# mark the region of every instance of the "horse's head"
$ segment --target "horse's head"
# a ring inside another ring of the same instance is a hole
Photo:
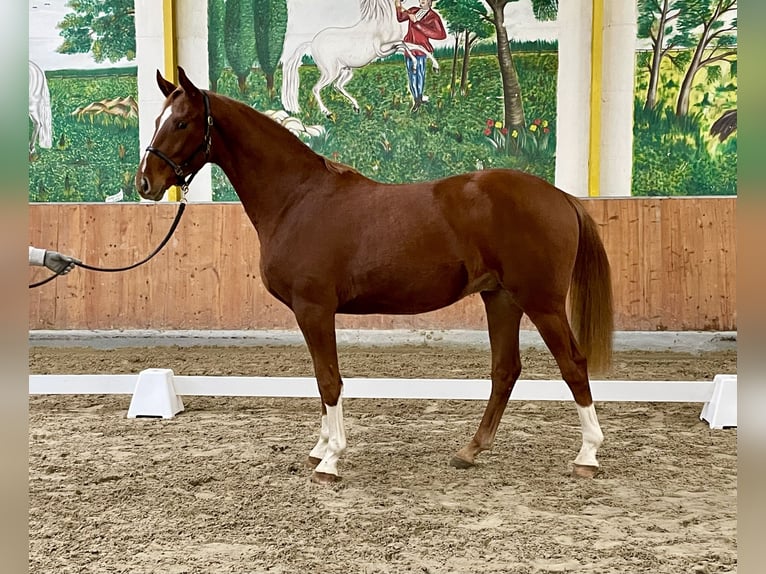
[[[156,201],[160,199],[168,188],[173,185],[186,186],[209,159],[212,120],[208,97],[206,93],[198,89],[188,78],[183,69],[179,66],[179,87],[167,80],[157,70],[157,84],[166,98],[162,112],[157,119],[154,135],[139,165],[135,180],[137,191],[142,198]]]

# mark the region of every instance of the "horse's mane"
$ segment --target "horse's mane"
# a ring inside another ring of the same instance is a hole
[[[392,11],[393,3],[389,0],[360,0],[360,12],[362,20],[382,20],[387,18]]]
[[[299,145],[299,147],[322,159],[327,170],[332,173],[339,175],[350,173],[359,175],[363,175],[353,167],[329,159],[316,152],[296,135],[276,121],[254,108],[239,100],[220,94],[214,96],[237,108],[246,110],[253,117],[261,118],[265,121],[264,125],[271,126],[290,140]],[[175,93],[170,96],[175,96]]]
[[[342,175],[346,173],[351,173],[361,175],[359,171],[345,164],[333,161],[323,156],[322,157],[326,167],[330,172],[335,174]]]

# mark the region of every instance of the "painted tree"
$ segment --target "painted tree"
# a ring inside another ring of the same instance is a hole
[[[656,106],[661,64],[663,58],[669,54],[671,50],[677,47],[678,38],[672,23],[679,17],[680,11],[675,0],[638,0],[638,37],[651,40],[651,57],[647,63],[649,79],[644,109],[649,110]]]
[[[208,24],[208,54],[209,76],[210,87],[213,92],[217,91],[217,83],[222,73],[225,63],[224,30],[225,6],[225,0],[208,0],[207,10]]]
[[[696,74],[702,69],[715,63],[724,61],[734,65],[736,61],[737,27],[736,11],[737,7],[737,0],[675,0],[680,13],[677,26],[679,32],[679,45],[692,50],[692,56],[680,88],[676,108],[676,116],[685,116],[689,110],[689,101]]]
[[[243,94],[247,92],[247,79],[257,58],[255,43],[254,10],[254,0],[227,0],[225,7],[224,26],[224,44],[226,57],[238,81],[239,92]]]
[[[476,41],[490,37],[494,30],[485,6],[480,0],[439,0],[439,12],[444,19],[448,32],[454,36],[455,40],[450,88],[452,97],[454,96],[456,85],[458,51],[461,38],[463,43],[463,54],[460,83],[461,89],[461,95],[465,96],[467,91],[470,54],[471,49]]]
[[[287,0],[254,0],[254,18],[255,40],[258,61],[261,69],[266,77],[267,87],[270,97],[273,97],[274,87],[274,74],[282,55],[287,25]]]
[[[518,0],[484,0],[491,10],[496,33],[497,53],[503,87],[504,111],[504,125],[508,128],[522,128],[526,125],[521,87],[516,69],[514,65],[510,44],[505,24],[504,10],[509,3]],[[537,20],[552,20],[556,18],[558,11],[558,0],[532,0],[533,11]]]
[[[110,61],[115,62],[125,58],[132,61],[136,54],[136,39],[134,9],[134,0],[69,0],[65,5],[72,9],[57,25],[64,40],[56,51],[64,54],[91,53],[96,62]]]

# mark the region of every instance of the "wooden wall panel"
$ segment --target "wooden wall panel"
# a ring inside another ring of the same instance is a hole
[[[134,270],[117,273],[97,273],[80,269],[30,292],[29,329],[296,329],[292,314],[264,290],[259,277],[259,247],[257,236],[240,205],[231,203],[190,204],[173,238],[152,261]],[[736,330],[736,198],[612,198],[585,200],[588,209],[598,223],[612,266],[618,330]],[[35,204],[30,206],[30,244],[72,254],[93,265],[116,267],[130,264],[147,256],[166,235],[177,209],[173,204]],[[480,297],[474,295],[444,310],[415,316],[338,316],[337,325],[342,328],[484,329],[486,322]],[[30,267],[30,282],[46,276],[45,270]]]

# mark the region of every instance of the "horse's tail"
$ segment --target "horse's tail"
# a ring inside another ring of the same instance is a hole
[[[281,91],[281,98],[283,107],[287,112],[295,113],[300,111],[300,107],[298,101],[300,78],[298,70],[302,62],[302,58],[309,50],[311,42],[309,41],[303,43],[298,46],[291,57],[283,63],[283,77]]]
[[[52,118],[51,111],[50,94],[45,72],[36,64],[30,60],[29,63],[29,111],[30,117],[35,125],[35,133],[40,147],[45,148],[52,148]],[[33,141],[30,145],[34,145]]]
[[[581,350],[585,355],[591,372],[605,372],[610,368],[612,351],[612,335],[614,327],[614,315],[610,265],[596,223],[578,199],[570,195],[565,194],[577,212],[580,231],[578,247],[569,294],[570,311],[573,330]]]
[[[39,118],[41,123],[38,137],[39,147],[48,149],[52,147],[52,118],[50,96],[48,85],[44,74],[43,73],[41,95],[38,107]]]

